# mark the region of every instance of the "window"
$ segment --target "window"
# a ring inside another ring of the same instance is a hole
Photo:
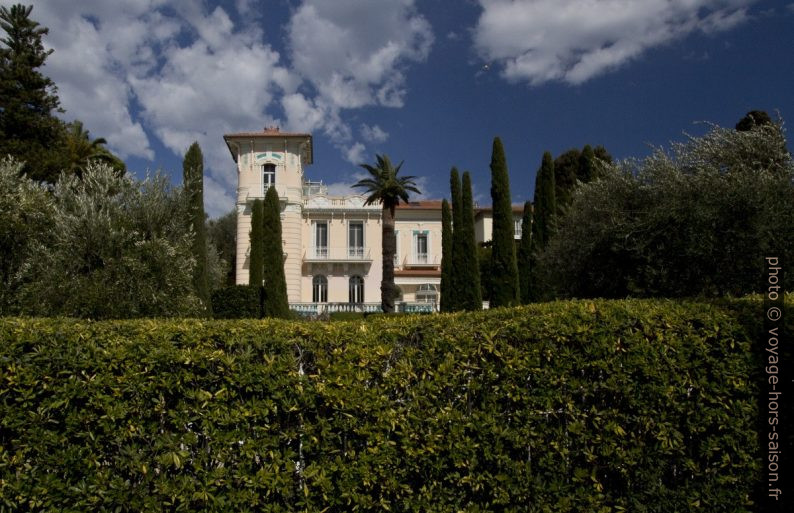
[[[349,281],[349,303],[364,303],[364,280],[359,276],[352,276]]]
[[[266,194],[267,190],[272,186],[276,185],[276,168],[275,164],[266,164],[262,166],[263,172],[263,194]]]
[[[349,258],[363,258],[364,254],[364,225],[362,221],[350,221],[348,227],[348,242]]]
[[[327,221],[315,221],[313,224],[313,252],[315,258],[328,258],[328,225]]]
[[[514,217],[514,238],[519,239],[522,237],[522,218],[518,217]]]
[[[428,262],[428,231],[422,232],[415,232],[414,236],[415,246],[415,262],[421,264]]]
[[[417,290],[416,295],[416,301],[424,303],[433,303],[437,302],[438,297],[438,293],[437,286],[433,284],[421,284]]]
[[[312,301],[316,303],[323,303],[327,302],[328,285],[328,281],[326,277],[322,275],[317,275],[313,277],[312,297]]]

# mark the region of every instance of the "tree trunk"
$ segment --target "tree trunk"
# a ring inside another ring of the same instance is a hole
[[[396,297],[396,287],[394,283],[394,258],[396,251],[395,222],[395,214],[393,206],[384,205],[382,217],[383,226],[382,235],[382,278],[381,287],[382,309],[384,313],[393,313],[395,308],[394,301]]]

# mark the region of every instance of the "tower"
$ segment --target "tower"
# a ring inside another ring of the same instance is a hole
[[[247,284],[249,278],[250,254],[251,207],[254,199],[263,199],[269,187],[275,187],[280,197],[282,230],[288,300],[292,302],[300,301],[301,294],[302,232],[301,212],[303,200],[303,166],[311,164],[313,157],[312,138],[310,134],[281,132],[278,127],[269,127],[260,132],[243,132],[224,135],[224,139],[237,166],[238,182],[236,203],[237,213],[237,231],[236,284]]]

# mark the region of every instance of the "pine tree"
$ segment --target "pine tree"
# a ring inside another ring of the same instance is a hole
[[[462,309],[461,298],[461,293],[463,286],[463,265],[461,229],[463,224],[463,215],[461,185],[459,173],[456,167],[452,167],[450,174],[450,183],[452,218],[452,241],[451,260],[450,283],[450,293],[447,303],[448,311],[457,311]]]
[[[0,46],[0,155],[11,155],[26,163],[23,171],[36,180],[56,181],[60,173],[57,151],[63,131],[62,123],[53,116],[53,112],[62,112],[55,85],[52,80],[38,71],[52,51],[44,51],[42,38],[49,31],[29,18],[33,7],[18,4],[10,7],[0,6],[0,26],[6,34]]]
[[[264,248],[264,226],[263,222],[264,212],[263,200],[257,199],[253,201],[251,216],[250,247],[249,284],[258,288],[263,286]]]
[[[208,275],[207,258],[207,241],[203,195],[203,156],[198,143],[194,142],[186,152],[183,162],[183,181],[189,204],[190,221],[193,232],[193,253],[196,260],[196,264],[193,275],[193,283],[197,295],[207,309],[207,313],[211,315],[211,306]]]
[[[263,274],[265,290],[264,310],[268,317],[289,318],[289,310],[284,269],[284,257],[282,241],[282,231],[280,215],[281,211],[278,193],[274,187],[270,187],[266,194],[264,202],[263,229],[264,238],[263,259]]]
[[[534,200],[534,210],[533,237],[536,248],[541,249],[545,246],[551,235],[552,231],[552,219],[556,211],[555,186],[554,164],[550,152],[545,152],[543,156],[541,167],[536,176]]]
[[[467,170],[462,176],[461,226],[455,233],[459,233],[461,257],[462,262],[459,276],[460,282],[460,300],[459,305],[462,309],[474,311],[482,309],[482,298],[480,284],[479,267],[474,228],[474,217],[472,187],[470,174]]]
[[[452,311],[449,305],[453,302],[454,293],[451,282],[453,261],[452,256],[453,242],[452,219],[449,204],[445,198],[442,202],[442,251],[440,297],[440,311],[445,312]]]
[[[533,259],[531,242],[532,238],[532,226],[533,208],[531,202],[526,201],[524,205],[522,220],[522,233],[517,256],[518,263],[521,303],[526,304],[532,301],[532,293],[531,286],[532,282],[531,275],[533,267]]]
[[[491,190],[493,214],[493,224],[491,269],[492,275],[490,306],[495,307],[516,305],[519,301],[519,287],[514,236],[514,228],[508,170],[503,147],[500,139],[496,137],[493,143],[491,167]]]

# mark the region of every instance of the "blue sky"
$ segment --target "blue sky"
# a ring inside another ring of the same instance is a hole
[[[34,0],[33,18],[51,30],[44,43],[54,51],[43,71],[57,83],[66,121],[80,118],[95,137],[103,136],[138,177],[160,168],[180,184],[182,154],[197,139],[205,155],[205,207],[213,218],[233,208],[236,170],[222,139],[223,133],[256,130],[269,125],[314,134],[315,164],[307,169],[307,177],[329,184],[333,192],[346,193],[362,173],[357,163],[374,161],[376,153],[386,153],[395,161],[405,160],[404,173],[417,175],[426,199],[447,196],[450,166],[471,171],[477,201],[489,204],[489,163],[493,136],[501,136],[506,149],[514,202],[532,198],[535,174],[546,149],[556,155],[572,147],[601,144],[616,158],[644,157],[651,149],[705,130],[702,120],[732,127],[748,110],[761,109],[788,119],[794,115],[794,2],[762,0],[345,0],[204,1],[184,0]]]

